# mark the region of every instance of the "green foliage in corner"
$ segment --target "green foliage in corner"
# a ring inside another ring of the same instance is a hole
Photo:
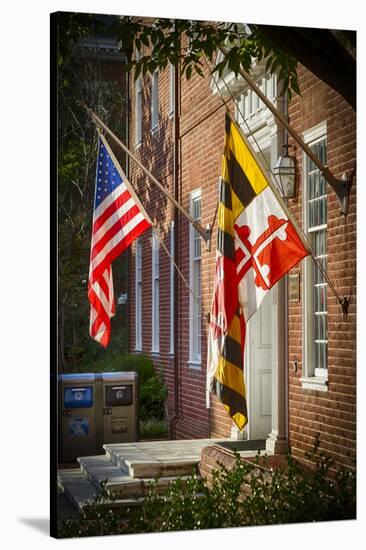
[[[82,536],[88,534],[113,534],[173,531],[245,526],[270,525],[304,522],[346,520],[356,518],[356,472],[342,467],[330,470],[334,466],[329,458],[319,447],[319,441],[317,438],[312,452],[307,457],[314,466],[307,469],[289,455],[285,467],[272,470],[265,464],[259,467],[259,454],[256,463],[245,463],[237,454],[234,467],[229,469],[222,465],[214,474],[211,488],[199,477],[194,473],[186,480],[177,478],[161,496],[153,486],[142,506],[124,510],[124,521],[118,520],[118,514],[108,507],[108,501],[101,513],[100,502],[90,506],[88,511],[89,519],[83,514],[78,522],[69,521],[63,524],[60,536]],[[100,524],[95,525],[95,517],[100,514]]]
[[[313,451],[307,456],[314,466],[306,469],[289,455],[286,466],[274,470],[245,462],[237,454],[235,465],[231,470],[222,465],[214,474],[212,486],[210,490],[204,480],[194,475],[185,483],[179,479],[173,483],[163,496],[152,491],[141,509],[133,511],[128,525],[129,532],[157,532],[245,526],[270,525],[305,522],[353,519],[356,517],[356,472],[339,467],[334,475],[330,475],[331,460],[324,452],[319,450],[319,441],[316,440]]]

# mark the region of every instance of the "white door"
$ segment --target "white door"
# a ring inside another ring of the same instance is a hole
[[[272,390],[271,386],[272,376],[272,325],[273,289],[265,297],[258,311],[252,316],[247,325],[246,350],[246,361],[248,409],[248,439],[252,440],[261,439],[266,439],[272,428],[271,405],[271,398]]]

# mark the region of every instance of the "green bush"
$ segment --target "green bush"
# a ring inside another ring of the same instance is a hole
[[[204,480],[192,475],[187,484],[178,479],[171,485],[164,495],[159,495],[153,490],[145,500],[142,509],[132,511],[128,527],[129,532],[157,532],[243,526],[249,526],[352,519],[356,518],[356,477],[355,472],[342,468],[338,468],[334,477],[329,477],[331,461],[324,453],[319,451],[319,444],[317,440],[312,453],[308,456],[314,464],[314,469],[306,469],[289,455],[286,467],[273,470],[259,468],[256,464],[244,462],[237,454],[235,465],[231,470],[221,466],[213,475],[212,486],[210,490]]]
[[[88,516],[83,512],[79,520],[66,522],[63,527],[61,536],[81,536],[89,534],[108,534],[174,531],[243,526],[249,526],[352,519],[356,518],[356,473],[340,466],[333,477],[329,477],[331,461],[321,450],[317,439],[312,453],[307,456],[315,464],[313,469],[305,469],[289,455],[286,466],[273,470],[259,468],[257,464],[244,462],[237,454],[234,467],[230,470],[223,466],[214,472],[212,486],[208,487],[205,481],[194,474],[186,481],[179,479],[172,483],[163,495],[159,495],[153,486],[141,507],[124,511],[125,522],[118,521],[118,515],[107,508],[102,511],[92,504],[88,510]]]
[[[115,498],[109,495],[106,488],[106,480],[101,483],[93,502],[83,508],[78,519],[72,519],[64,520],[58,523],[58,537],[63,538],[117,534],[126,532],[126,523],[122,516],[121,511],[112,508],[108,505],[114,502]]]
[[[163,378],[161,375],[157,375],[150,378],[142,384],[140,386],[140,412],[139,416],[142,421],[146,421],[152,418],[160,420],[164,419],[164,404],[168,394],[168,390]]]
[[[78,369],[79,372],[103,372],[134,371],[138,372],[139,378],[139,383],[142,385],[155,374],[153,363],[150,358],[143,355],[135,355],[124,353],[117,355],[106,355],[99,359],[80,366]]]
[[[168,433],[168,428],[167,423],[162,419],[154,418],[150,418],[146,420],[140,420],[139,425],[139,433],[140,439],[156,439],[163,438],[167,437]]]

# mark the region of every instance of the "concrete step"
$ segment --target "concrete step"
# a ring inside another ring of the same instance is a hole
[[[93,502],[97,493],[97,489],[94,484],[90,481],[81,473],[80,469],[67,469],[58,471],[58,487],[78,510],[81,511]],[[143,502],[143,498],[118,498],[114,500],[110,500],[106,499],[101,502],[98,502],[98,506],[111,508],[112,509],[129,508],[135,506],[140,506]]]
[[[151,477],[149,471],[149,477],[132,477],[120,468],[114,465],[108,460],[107,456],[95,456],[93,457],[82,457],[78,458],[81,474],[97,488],[102,482],[106,481],[105,487],[108,493],[118,498],[136,498],[146,496],[153,484],[159,494],[165,491],[171,483],[177,478],[173,476],[168,476],[162,477],[157,480]],[[183,481],[187,480],[190,476],[180,476]]]
[[[96,456],[80,457],[76,459],[80,465],[80,470],[83,475],[97,486],[107,478],[110,480],[114,480],[117,482],[121,482],[128,481],[132,479],[127,470],[124,470],[115,465],[108,459],[106,455],[98,455]]]
[[[98,505],[114,508],[121,508],[141,505],[152,484],[155,484],[157,492],[162,493],[178,477],[185,481],[195,472],[200,461],[202,448],[225,440],[200,439],[202,440],[189,440],[150,442],[138,442],[118,444],[107,444],[103,446],[107,454],[79,458],[80,469],[59,470],[59,486],[70,500],[80,510],[93,500],[101,483],[106,480],[106,488],[111,500],[106,499]]]
[[[203,444],[191,444],[188,446],[186,441],[172,441],[168,447],[165,441],[158,446],[155,442],[139,443],[138,445],[130,444],[119,444],[104,445],[107,459],[113,464],[134,478],[156,477],[188,476],[197,471],[197,466],[200,460]]]
[[[195,459],[191,460],[177,460],[173,461],[172,459],[156,461],[138,461],[122,459],[122,463],[127,467],[131,476],[135,478],[140,478],[148,476],[154,477],[181,477],[190,475],[197,470],[197,466],[199,461]]]

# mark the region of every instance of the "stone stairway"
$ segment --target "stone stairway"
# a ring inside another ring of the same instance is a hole
[[[79,468],[58,470],[58,487],[80,511],[94,499],[102,482],[106,482],[105,487],[111,499],[102,501],[99,505],[115,508],[121,508],[141,505],[151,486],[156,481],[157,492],[163,492],[178,476],[183,480],[188,479],[193,472],[197,472],[197,466],[200,461],[202,449],[207,446],[223,442],[224,440],[202,439],[198,440],[182,440],[126,443],[122,444],[104,444],[105,455],[78,458]]]

